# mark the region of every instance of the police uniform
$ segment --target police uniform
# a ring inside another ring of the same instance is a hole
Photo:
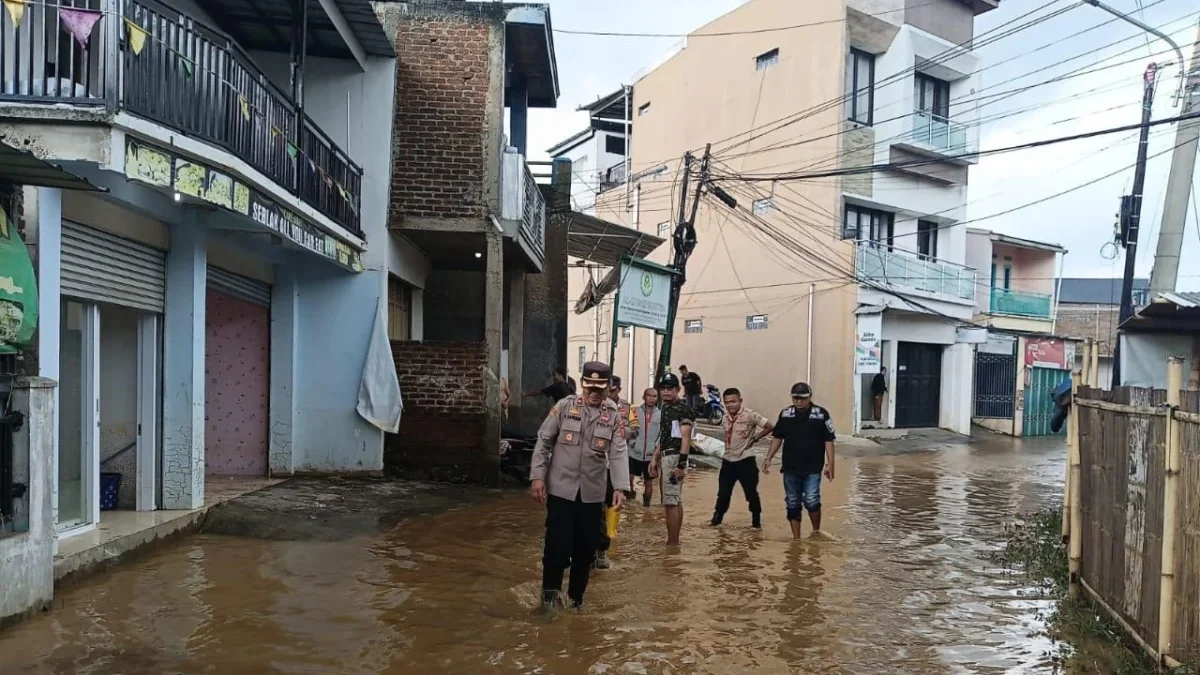
[[[543,557],[543,601],[551,601],[558,597],[565,568],[571,567],[568,594],[574,604],[581,605],[599,540],[597,523],[601,520],[609,481],[615,489],[626,490],[629,484],[627,451],[617,407],[607,396],[597,407],[588,406],[584,396],[571,396],[560,401],[553,407],[538,432],[538,441],[533,454],[530,479],[545,481],[548,495],[545,545]],[[582,388],[607,387],[611,370],[605,363],[591,362],[584,365],[581,377]]]

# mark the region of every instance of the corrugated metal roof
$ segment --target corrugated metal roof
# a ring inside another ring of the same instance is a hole
[[[291,29],[295,4],[289,0],[199,0],[199,5],[211,15],[221,29],[233,37],[243,49],[288,53],[291,48]],[[364,52],[370,56],[393,57],[395,52],[369,0],[333,0]],[[353,58],[353,54],[319,0],[307,0],[307,54],[333,58]]]
[[[92,184],[85,179],[75,175],[55,165],[38,158],[30,152],[0,142],[0,179],[14,184],[53,188],[92,191],[104,191],[103,189]]]
[[[665,240],[661,238],[578,212],[565,213],[568,224],[568,255],[606,266],[616,266],[625,255],[643,259],[661,245]]]

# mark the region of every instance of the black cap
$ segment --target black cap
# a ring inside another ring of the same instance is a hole
[[[580,383],[583,388],[608,388],[611,375],[611,369],[607,364],[594,361],[585,363],[582,369]]]
[[[804,382],[798,382],[791,387],[791,396],[795,398],[811,398],[812,394],[811,386]]]
[[[620,376],[612,375],[610,379],[610,386],[613,388],[622,388],[622,382]]]
[[[678,377],[672,373],[667,372],[658,380],[658,388],[662,389],[677,388],[681,385],[680,384]]]

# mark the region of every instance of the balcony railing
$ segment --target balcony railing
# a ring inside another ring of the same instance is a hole
[[[600,180],[600,192],[624,185],[628,174],[627,170],[628,166],[628,162],[622,162],[603,171]]]
[[[925,111],[915,111],[911,116],[911,142],[948,155],[959,155],[975,151],[970,142],[967,127],[942,116]]]
[[[915,253],[898,249],[888,249],[886,243],[866,241],[859,241],[857,252],[857,273],[859,278],[870,283],[900,290],[912,290],[942,294],[965,300],[974,299],[976,271],[971,268],[945,261],[924,258]]]
[[[539,265],[544,259],[546,211],[546,202],[524,157],[517,152],[505,152],[502,156],[501,187],[501,219],[518,223],[516,235],[535,256]]]
[[[277,88],[230,37],[157,0],[61,0],[57,3],[26,3],[20,25],[15,27],[9,13],[0,11],[0,101],[59,103],[124,110],[224,148],[349,231],[361,237],[360,208],[361,168],[294,104],[290,96]],[[61,8],[102,12],[88,40],[82,45],[63,29]]]
[[[992,313],[1047,319],[1051,317],[1052,295],[1019,291],[1000,288],[992,288],[990,294],[990,309]]]

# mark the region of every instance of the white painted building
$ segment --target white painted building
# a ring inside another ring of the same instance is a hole
[[[546,150],[551,157],[569,159],[572,163],[572,185],[571,204],[574,211],[594,216],[596,203],[601,193],[614,188],[625,189],[627,165],[627,120],[631,95],[629,86],[623,88],[577,109],[589,113],[589,127]]]

